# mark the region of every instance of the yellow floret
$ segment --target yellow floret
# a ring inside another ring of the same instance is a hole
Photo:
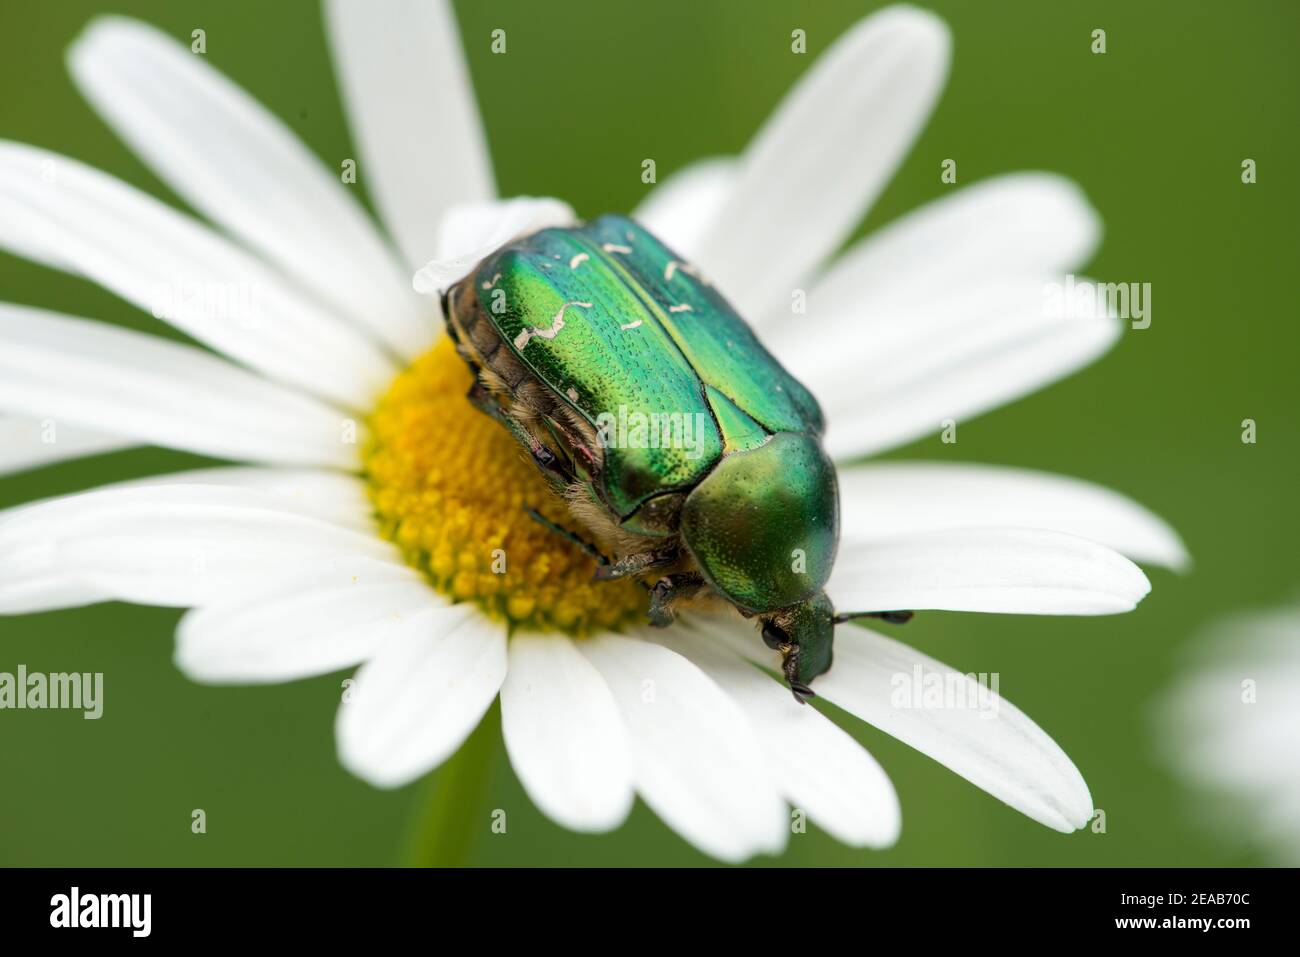
[[[382,534],[400,548],[407,561],[426,575],[435,588],[459,601],[475,601],[492,617],[513,624],[580,635],[627,624],[645,616],[645,591],[632,581],[592,582],[595,562],[572,543],[528,517],[527,508],[533,508],[563,527],[573,527],[566,507],[509,433],[465,399],[473,378],[446,337],[396,378],[372,415],[365,463],[372,501]]]

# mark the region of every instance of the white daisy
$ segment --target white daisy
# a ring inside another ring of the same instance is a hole
[[[1296,758],[1300,729],[1300,605],[1286,608],[1246,613],[1211,627],[1202,637],[1157,712],[1158,742],[1163,755],[1197,796],[1198,821],[1225,841],[1256,848],[1281,865],[1300,865],[1300,764]]]
[[[542,481],[521,462],[507,433],[463,400],[469,375],[443,337],[436,301],[412,292],[411,274],[454,275],[504,239],[572,212],[557,200],[499,201],[451,13],[442,3],[339,3],[325,10],[362,173],[397,253],[334,174],[249,96],[168,37],[129,19],[96,20],[71,48],[70,67],[80,90],[153,171],[216,228],[75,161],[25,144],[0,143],[0,247],[94,281],[180,329],[212,351],[23,306],[0,305],[0,400],[8,468],[143,442],[250,463],[158,477],[17,507],[0,516],[0,611],[14,614],[114,600],[191,608],[180,624],[176,661],[189,676],[207,682],[281,682],[362,664],[336,724],[341,761],[357,775],[386,788],[414,780],[454,753],[499,695],[508,756],[528,795],[550,818],[578,831],[616,828],[637,795],[695,847],[729,862],[783,849],[793,805],[848,845],[885,847],[900,833],[898,798],[878,763],[816,708],[801,707],[766,670],[775,663],[748,623],[699,616],[662,632],[626,623],[641,599],[630,583],[591,583],[589,559],[524,517],[523,503]],[[1091,362],[1119,338],[1113,319],[1044,320],[1043,285],[1088,260],[1099,239],[1099,218],[1073,184],[1046,173],[995,177],[902,218],[828,262],[888,180],[925,121],[947,74],[949,35],[933,15],[897,6],[859,22],[816,61],[740,157],[699,161],[655,189],[633,215],[712,278],[791,372],[815,390],[829,421],[828,450],[842,463],[888,449],[1016,398]],[[1165,523],[1116,493],[1075,480],[994,466],[891,462],[840,467],[842,542],[828,591],[838,609],[922,609],[1072,615],[1130,611],[1150,587],[1131,559],[1179,567],[1186,553]],[[1005,700],[989,711],[891,705],[897,675],[956,673],[889,636],[845,626],[817,694],[915,747],[1033,819],[1068,833],[1093,814],[1082,776],[1050,737]],[[807,315],[790,315],[793,289],[807,289]],[[506,575],[489,569],[495,547],[509,555]]]

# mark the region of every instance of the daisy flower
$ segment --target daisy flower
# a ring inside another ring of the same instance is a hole
[[[443,333],[438,301],[411,288],[444,285],[510,238],[574,217],[559,199],[499,199],[452,12],[441,2],[333,3],[324,12],[362,175],[387,232],[382,234],[341,179],[247,94],[172,39],[130,19],[95,20],[70,49],[72,78],[104,120],[206,223],[74,160],[23,143],[0,143],[0,247],[99,284],[190,336],[192,346],[22,305],[0,305],[0,456],[10,469],[142,442],[243,463],[155,477],[20,506],[0,515],[0,612],[18,614],[112,600],[188,608],[177,631],[176,663],[202,682],[282,682],[361,665],[335,725],[341,763],[378,787],[402,786],[452,757],[499,697],[505,749],[530,799],[560,825],[587,832],[617,828],[637,796],[696,848],[728,862],[783,850],[794,807],[850,846],[886,847],[900,834],[899,800],[881,767],[844,731],[773,678],[774,656],[741,619],[696,614],[665,630],[644,627],[644,593],[630,582],[592,582],[592,559],[526,516],[529,505],[558,522],[566,513],[507,432],[465,401],[470,374]],[[829,423],[825,447],[840,465],[841,544],[828,591],[836,607],[1075,615],[1128,612],[1150,589],[1135,560],[1178,567],[1186,557],[1177,536],[1159,519],[1116,493],[1069,478],[994,466],[915,463],[849,464],[1018,398],[1093,361],[1122,331],[1114,318],[1046,319],[1043,287],[1088,260],[1099,239],[1099,219],[1077,187],[1054,175],[1020,172],[961,189],[837,253],[924,125],[946,77],[950,39],[938,18],[905,6],[862,19],[817,59],[740,156],[699,160],[656,187],[631,215],[711,278],[793,375],[813,388]],[[897,702],[898,676],[974,681],[881,632],[841,626],[833,669],[817,681],[817,694],[914,747],[1027,816],[1065,833],[1083,826],[1094,809],[1081,773],[1043,729],[985,688],[978,709]],[[794,291],[806,291],[806,312],[792,313]]]
[[[1211,627],[1202,637],[1157,711],[1158,742],[1168,763],[1197,796],[1204,825],[1226,840],[1257,848],[1281,866],[1300,865],[1300,765],[1296,760],[1296,743],[1300,735],[1300,606],[1245,613]]]

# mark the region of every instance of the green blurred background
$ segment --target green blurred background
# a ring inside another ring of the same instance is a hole
[[[1040,723],[1077,762],[1107,818],[1107,832],[1062,836],[1037,825],[884,734],[837,716],[883,763],[899,790],[905,820],[902,841],[886,853],[849,850],[816,829],[793,839],[781,863],[851,865],[1180,865],[1261,863],[1250,849],[1219,844],[1198,822],[1196,802],[1159,766],[1149,734],[1152,701],[1176,673],[1181,650],[1206,620],[1286,598],[1297,584],[1296,350],[1297,185],[1300,6],[1292,2],[950,2],[930,4],[952,27],[956,53],[946,93],[907,162],[862,227],[863,233],[940,194],[939,161],[956,157],[962,184],[1018,168],[1059,170],[1080,182],[1106,219],[1106,240],[1088,272],[1104,280],[1153,283],[1151,328],[1127,334],[1102,362],[1029,400],[962,425],[956,446],[928,438],[890,457],[1000,462],[1065,472],[1110,485],[1157,509],[1183,533],[1196,562],[1188,577],[1152,570],[1153,593],[1134,614],[1091,620],[926,613],[906,628],[908,641],[962,670],[1001,672],[1001,691]],[[219,689],[191,684],[169,662],[177,611],[111,604],[0,621],[0,670],[105,672],[105,717],[92,723],[74,712],[0,712],[0,864],[384,864],[395,863],[437,776],[392,793],[373,790],[336,764],[332,728],[343,674],[281,686]],[[812,58],[876,3],[656,0],[655,4],[460,2],[456,6],[503,193],[562,195],[584,215],[632,208],[643,195],[640,160],[655,156],[661,178],[695,158],[738,150]],[[65,2],[0,6],[0,135],[68,153],[177,203],[82,102],[63,70],[62,51],[97,12],[132,13],[186,41],[194,27],[207,30],[208,58],[284,118],[331,167],[352,155],[316,6],[312,2],[149,2],[112,4]],[[707,864],[640,803],[623,829],[601,838],[569,834],[532,808],[501,756],[489,806],[508,810],[508,835],[483,834],[473,854],[477,864]],[[166,335],[170,330],[87,283],[0,254],[0,298],[68,311]],[[147,448],[0,478],[0,506],[206,461]],[[582,121],[608,124],[572,149],[578,119],[555,111],[558,63],[583,65]],[[490,55],[489,32],[507,28],[509,55]],[[790,30],[807,30],[808,55],[790,53]],[[1241,443],[1240,420],[1258,420],[1258,444]],[[191,834],[190,809],[206,809],[208,833]],[[1240,162],[1257,160],[1259,183],[1241,184]],[[1106,29],[1108,53],[1089,52],[1091,30]]]

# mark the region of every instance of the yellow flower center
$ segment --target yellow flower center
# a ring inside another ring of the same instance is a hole
[[[381,533],[399,546],[407,562],[425,574],[434,587],[457,600],[477,602],[492,618],[543,630],[559,630],[577,635],[620,626],[645,616],[646,592],[631,580],[596,582],[591,579],[597,563],[576,545],[528,515],[530,507],[557,524],[577,531],[565,505],[508,431],[465,398],[473,378],[446,336],[438,344],[400,374],[379,402],[370,420],[370,441],[365,452],[365,472]]]

